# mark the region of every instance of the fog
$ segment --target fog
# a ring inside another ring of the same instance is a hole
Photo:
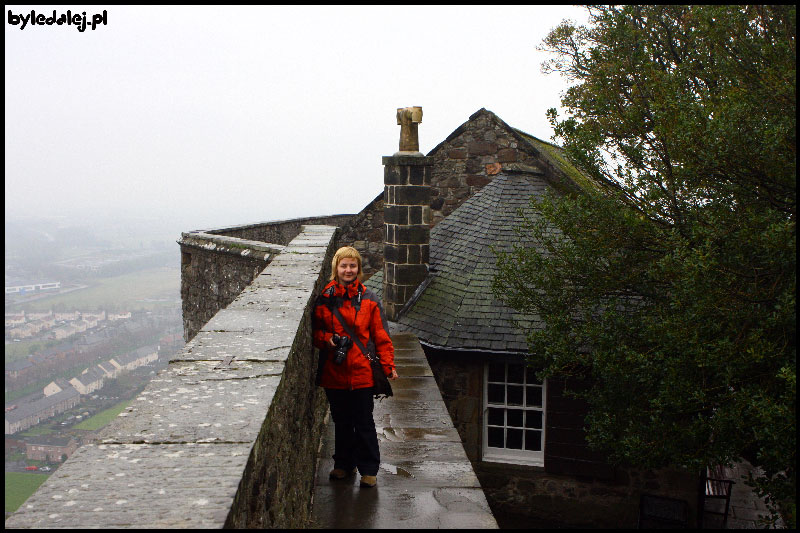
[[[177,240],[180,231],[315,215],[358,212],[382,190],[382,157],[398,150],[399,127],[395,120],[396,107],[423,106],[424,118],[419,130],[421,152],[428,152],[477,110],[485,107],[513,126],[546,140],[553,134],[544,112],[559,105],[559,96],[568,86],[560,76],[541,74],[540,65],[548,56],[536,49],[548,32],[564,19],[585,21],[585,9],[565,6],[241,7],[167,7],[71,6],[72,14],[86,11],[88,19],[105,9],[107,24],[80,32],[75,26],[11,24],[8,12],[18,15],[64,13],[63,7],[6,6],[5,53],[5,211],[7,239],[11,223],[45,219],[60,225],[89,225],[99,233],[140,232]]]

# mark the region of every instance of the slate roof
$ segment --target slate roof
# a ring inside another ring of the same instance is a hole
[[[105,379],[106,376],[102,370],[96,366],[93,366],[88,368],[86,372],[76,376],[73,378],[78,380],[81,384],[86,385]]]
[[[16,409],[5,414],[5,420],[10,423],[13,423],[40,412],[50,407],[63,401],[71,399],[81,395],[74,387],[70,386],[69,388],[47,397],[43,397],[38,400],[31,403],[22,404]]]
[[[398,321],[401,328],[411,330],[422,340],[428,344],[449,349],[500,352],[527,352],[527,345],[523,334],[511,324],[511,319],[517,320],[525,329],[543,326],[536,317],[522,316],[499,301],[492,292],[491,285],[497,271],[496,258],[490,247],[498,251],[510,251],[514,244],[531,244],[521,242],[515,230],[523,222],[518,209],[526,210],[529,216],[537,216],[529,209],[530,197],[542,195],[550,186],[542,175],[503,172],[432,229],[430,239],[430,273],[418,292],[406,308]],[[380,294],[383,275],[379,271],[367,281],[366,285]]]

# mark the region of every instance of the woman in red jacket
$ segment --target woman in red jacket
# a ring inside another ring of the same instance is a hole
[[[354,474],[356,469],[361,473],[361,487],[375,487],[380,456],[373,414],[373,382],[371,364],[331,310],[334,306],[364,347],[378,355],[385,374],[391,381],[398,378],[394,364],[394,350],[388,331],[388,325],[379,299],[361,283],[362,268],[360,252],[351,247],[342,247],[335,253],[332,263],[331,281],[326,286],[314,309],[313,337],[314,345],[320,349],[321,375],[317,377],[321,386],[325,388],[335,428],[334,468],[330,473],[330,479],[343,479]]]

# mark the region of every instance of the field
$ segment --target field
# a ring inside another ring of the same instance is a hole
[[[5,472],[5,512],[14,512],[46,481],[49,476],[48,474],[40,474],[13,472]]]
[[[94,431],[98,430],[110,423],[115,418],[130,404],[132,400],[126,400],[109,409],[100,412],[90,418],[79,423],[74,426],[75,429]]]
[[[5,362],[8,363],[21,358],[27,357],[27,355],[48,347],[57,343],[57,341],[51,340],[39,340],[37,341],[22,341],[9,344],[5,344]]]
[[[168,305],[173,306],[180,301],[180,269],[176,267],[162,267],[106,278],[99,278],[87,288],[56,295],[31,302],[12,306],[8,310],[45,311],[52,309],[61,310],[93,310],[124,311],[147,310]]]

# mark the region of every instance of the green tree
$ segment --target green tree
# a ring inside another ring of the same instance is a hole
[[[573,83],[563,97],[564,119],[553,108],[547,113],[570,158],[599,186],[579,194],[555,193],[534,202],[520,241],[536,243],[499,256],[495,292],[516,310],[541,316],[547,327],[527,333],[534,363],[544,368],[544,375],[580,376],[590,384],[583,395],[591,408],[585,424],[590,445],[606,450],[613,461],[643,467],[678,466],[700,472],[705,466],[747,459],[765,473],[751,482],[794,526],[796,483],[796,237],[795,6],[678,6],[592,6],[587,27],[564,22],[548,35],[542,46],[553,54],[543,69],[567,76]]]

